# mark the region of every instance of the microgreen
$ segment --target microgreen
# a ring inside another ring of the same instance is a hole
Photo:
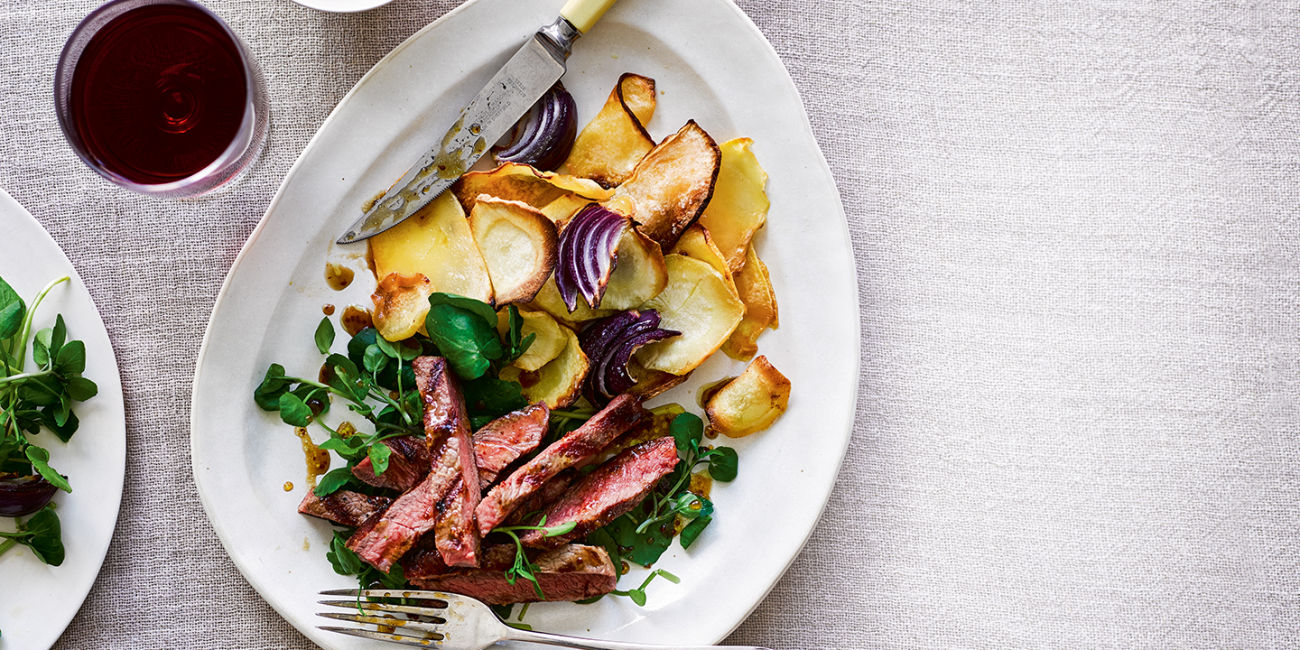
[[[65,556],[65,551],[61,539],[61,525],[53,506],[49,504],[24,521],[16,519],[17,531],[13,533],[0,533],[0,555],[16,545],[26,546],[43,562],[52,566],[61,566]]]
[[[490,532],[506,534],[512,540],[516,548],[516,553],[512,566],[505,570],[505,576],[508,583],[512,585],[521,577],[533,583],[533,587],[539,599],[546,599],[536,575],[537,568],[526,555],[524,547],[517,533],[521,531],[542,531],[546,537],[553,537],[570,533],[576,526],[576,522],[572,521],[549,527],[545,526],[545,517],[536,525],[507,526],[495,528]]]

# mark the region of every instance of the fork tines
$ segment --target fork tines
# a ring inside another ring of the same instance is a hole
[[[322,596],[350,596],[353,600],[323,600],[318,602],[324,605],[351,609],[355,613],[321,612],[317,615],[327,618],[375,626],[376,630],[326,626],[317,626],[323,630],[366,638],[422,647],[440,646],[444,636],[437,630],[447,621],[443,617],[451,601],[448,594],[427,591],[371,589],[363,590],[345,589],[322,591]],[[426,606],[406,604],[414,601]]]

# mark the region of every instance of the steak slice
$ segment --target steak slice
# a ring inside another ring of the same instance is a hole
[[[424,427],[431,449],[440,444],[446,448],[432,468],[434,472],[450,468],[455,478],[450,480],[444,493],[438,497],[435,542],[445,562],[450,566],[473,567],[478,565],[479,538],[475,522],[475,510],[479,502],[478,475],[468,416],[463,396],[444,358],[423,356],[413,360],[412,365],[424,407]]]
[[[541,553],[531,558],[537,568],[534,572],[545,598],[539,598],[531,581],[521,578],[510,584],[504,572],[513,565],[515,550],[513,545],[495,545],[484,548],[482,569],[441,569],[427,559],[422,563],[404,564],[407,579],[420,588],[464,594],[490,604],[506,604],[540,601],[567,601],[580,600],[608,593],[616,587],[618,574],[606,550],[600,547],[572,544]],[[425,570],[442,572],[429,574]]]
[[[432,460],[429,473],[419,483],[403,494],[380,516],[372,518],[359,528],[347,542],[347,546],[368,563],[387,573],[394,562],[409,550],[420,536],[434,527],[439,515],[439,504],[457,483],[467,476],[473,481],[478,481],[469,440],[469,427],[463,398],[450,373],[444,358],[417,357],[412,363],[424,406],[424,426]],[[449,564],[456,564],[474,560],[478,545],[471,507],[460,507],[461,520],[449,522],[444,534],[457,536],[457,548],[467,549],[453,556]],[[462,498],[477,501],[477,490],[461,490]],[[471,516],[463,516],[467,509]]]
[[[412,546],[418,537],[433,528],[437,512],[436,505],[457,477],[451,468],[438,468],[413,488],[400,496],[379,516],[371,518],[355,531],[345,546],[355,552],[365,561],[383,572],[388,572],[394,562]]]
[[[382,496],[373,496],[346,490],[340,490],[323,497],[317,497],[313,491],[309,490],[298,507],[299,513],[325,519],[349,527],[358,527],[374,515],[388,508],[394,499]]]
[[[368,456],[352,468],[352,472],[355,477],[370,485],[402,491],[408,490],[421,481],[428,472],[431,461],[428,440],[413,436],[399,436],[382,442],[391,450],[386,471],[379,475],[375,474],[372,462]]]
[[[521,542],[533,547],[553,548],[594,531],[636,506],[662,478],[672,472],[679,460],[673,437],[662,437],[625,450],[582,479],[575,487],[547,509],[544,514],[546,526],[556,526],[575,521],[576,527],[569,533],[548,538],[542,531],[532,530],[520,536]]]
[[[485,490],[496,480],[500,472],[523,455],[532,451],[540,444],[549,424],[549,409],[544,402],[539,402],[496,419],[488,423],[473,434],[473,441],[480,489]]]
[[[480,488],[485,490],[497,477],[499,472],[523,455],[532,451],[539,445],[549,423],[549,410],[544,403],[538,403],[492,421],[473,434],[472,439]],[[374,486],[405,491],[417,484],[427,472],[430,464],[429,450],[425,440],[412,436],[402,436],[383,441],[391,450],[388,467],[383,474],[375,475],[371,459],[367,457],[353,467],[352,472],[359,480]]]
[[[597,455],[618,437],[646,416],[647,412],[641,407],[640,398],[625,394],[617,397],[585,423],[549,446],[492,488],[477,507],[478,531],[484,535],[505,520],[524,500],[565,469],[583,464]]]

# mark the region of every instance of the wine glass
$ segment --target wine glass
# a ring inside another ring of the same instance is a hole
[[[116,184],[136,192],[175,197],[198,196],[233,180],[256,158],[264,142],[268,126],[268,107],[263,80],[246,47],[220,18],[192,0],[111,0],[88,15],[72,32],[57,63],[54,92],[56,110],[63,133],[78,156],[97,173]]]

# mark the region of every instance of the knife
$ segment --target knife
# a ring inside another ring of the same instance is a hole
[[[568,0],[553,23],[539,30],[521,47],[462,111],[459,118],[440,140],[439,144],[428,151],[336,241],[339,245],[361,241],[391,228],[417,212],[449,187],[484,155],[490,146],[506,134],[512,127],[565,73],[567,60],[574,41],[592,28],[600,18],[617,0]]]

